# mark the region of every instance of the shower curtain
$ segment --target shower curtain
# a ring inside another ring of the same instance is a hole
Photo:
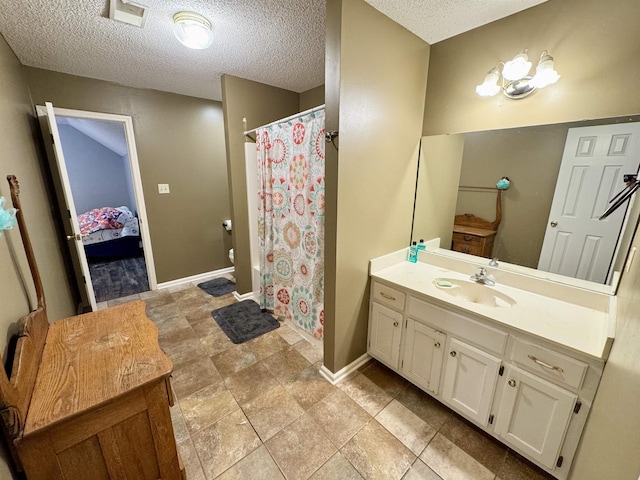
[[[324,201],[325,197],[324,134],[324,109],[256,130],[256,144],[258,160],[258,227],[261,281],[260,290],[260,307],[273,311],[276,315],[288,318],[316,338],[322,338],[324,318]]]

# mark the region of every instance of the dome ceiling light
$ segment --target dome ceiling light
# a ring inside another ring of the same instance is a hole
[[[181,43],[189,48],[196,49],[205,49],[212,45],[213,40],[212,23],[201,15],[191,12],[182,11],[177,13],[173,16],[174,24],[174,32],[176,36]]]

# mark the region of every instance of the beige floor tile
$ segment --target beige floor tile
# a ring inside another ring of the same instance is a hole
[[[205,303],[198,308],[188,312],[184,315],[187,320],[192,324],[197,323],[204,320],[212,319],[211,312],[213,309],[209,303]]]
[[[190,437],[189,437],[183,441],[178,443],[177,446],[185,468],[186,476],[189,480],[205,480],[205,476],[198,456],[193,443]]]
[[[190,326],[187,320],[179,313],[168,313],[164,312],[160,313],[154,310],[153,316],[149,315],[156,325],[158,329],[158,334],[163,335],[179,329],[186,328]]]
[[[205,336],[200,337],[200,341],[207,352],[211,356],[215,356],[235,346],[231,341],[221,329],[217,329],[212,331],[211,333]]]
[[[226,386],[234,396],[237,402],[242,405],[279,384],[278,382],[262,363],[256,363],[236,373],[225,379]]]
[[[553,476],[545,472],[513,452],[509,451],[506,456],[505,460],[498,472],[495,480],[554,480]]]
[[[312,417],[316,424],[322,428],[326,436],[333,442],[339,449],[356,434],[372,417],[361,408],[361,407],[340,389],[336,389],[334,392],[308,410],[308,414]]]
[[[360,372],[394,398],[407,386],[408,382],[403,378],[382,364],[374,360],[373,360]]]
[[[184,316],[189,322],[195,333],[199,338],[201,338],[216,332],[223,332],[210,314],[209,313],[208,317],[199,319],[196,321],[190,320],[188,316]]]
[[[294,347],[290,346],[262,360],[263,363],[267,368],[281,384],[287,383],[295,378],[299,373],[310,365],[310,364]]]
[[[275,331],[271,331],[247,342],[246,343],[258,360],[264,359],[284,349],[289,344],[279,335]]]
[[[319,370],[321,363],[316,363],[306,368],[293,379],[285,384],[285,388],[303,409],[307,410],[320,401],[335,391],[337,387],[333,386],[320,375]]]
[[[240,409],[238,409],[220,420],[214,424],[204,428],[192,436],[193,442],[207,479],[211,480],[239,461],[259,446],[261,442],[250,424]]]
[[[255,363],[257,360],[252,351],[244,344],[239,344],[227,349],[224,351],[212,357],[213,362],[222,377],[226,378]]]
[[[224,383],[222,378],[209,358],[205,357],[186,364],[175,367],[171,377],[171,385],[177,398],[181,399],[189,395],[210,385],[218,385]]]
[[[308,341],[303,339],[293,345],[300,354],[311,363],[315,363],[323,359],[323,353],[317,349]]]
[[[402,480],[442,480],[440,476],[438,475],[423,462],[418,458],[407,472],[402,478]]]
[[[207,351],[199,340],[194,336],[194,337],[175,344],[163,344],[162,349],[172,361],[175,369],[176,368],[181,365],[203,358],[209,358]]]
[[[222,384],[208,386],[180,400],[180,407],[189,432],[193,434],[203,428],[216,422],[228,414],[240,408],[229,390],[222,388]]]
[[[356,468],[363,477],[369,480],[399,480],[414,462],[417,457],[381,425],[374,418],[358,432],[341,450],[346,459]]]
[[[122,304],[141,299],[139,295],[140,294],[135,294],[127,296],[118,298],[117,298],[110,300],[107,301],[108,306],[110,307]]]
[[[256,397],[243,406],[243,410],[262,441],[264,442],[302,415],[304,411],[288,393],[282,386],[278,385]]]
[[[106,301],[102,301],[104,302],[99,302],[96,304],[97,310],[102,310],[106,308],[108,308],[108,302]]]
[[[279,328],[275,330],[289,345],[293,345],[301,340],[302,336],[289,326],[285,324],[281,324]]]
[[[322,432],[308,414],[304,414],[289,426],[279,432],[264,444],[288,480],[305,480],[327,461],[337,450],[331,442]]]
[[[442,435],[437,434],[420,456],[421,460],[441,477],[445,480],[492,480],[496,477],[493,473]]]
[[[190,437],[185,421],[179,406],[177,402],[170,409],[171,416],[175,439],[178,443]]]
[[[344,457],[340,452],[337,452],[317,471],[310,478],[310,480],[363,480],[363,478],[353,466]]]
[[[368,413],[373,416],[377,415],[393,398],[382,389],[375,384],[365,376],[360,373],[356,373],[340,383],[338,386]]]
[[[396,399],[428,424],[437,430],[453,415],[452,411],[429,395],[413,385],[410,384],[397,395]]]
[[[149,290],[144,292],[140,292],[139,294],[140,298],[146,301],[151,300],[155,300],[159,297],[163,296],[167,296],[171,298],[167,301],[167,303],[173,301],[168,292],[163,289],[158,289],[156,290]]]
[[[260,446],[255,450],[245,457],[222,474],[215,480],[284,480],[285,478],[272,458],[264,446]]]
[[[431,439],[435,436],[436,430],[430,426],[416,415],[401,404],[397,400],[393,400],[390,404],[381,411],[375,418],[380,423],[415,454],[419,456]]]
[[[507,448],[496,440],[461,418],[458,415],[452,414],[447,422],[439,429],[439,433],[443,435],[453,443],[482,464],[493,473],[497,473],[500,468],[503,464],[507,453]]]
[[[164,349],[169,346],[173,346],[182,342],[189,340],[197,339],[196,334],[190,326],[172,330],[159,335],[158,340],[160,347]]]

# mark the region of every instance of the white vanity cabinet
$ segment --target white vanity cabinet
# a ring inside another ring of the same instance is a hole
[[[389,281],[372,278],[368,353],[434,397],[559,479],[567,478],[605,362],[557,344],[465,310],[457,303],[448,304]]]
[[[422,322],[407,317],[406,321],[405,336],[401,372],[405,377],[424,390],[436,394],[439,390],[440,378],[444,355],[446,335]]]
[[[490,354],[469,345],[452,337],[449,347],[442,397],[443,401],[467,417],[483,427],[487,426],[497,381],[501,365],[501,360]]]
[[[516,367],[510,367],[506,373],[507,380],[503,388],[496,422],[495,433],[506,442],[548,468],[554,468],[558,462],[560,450],[577,401],[579,396],[560,387]]]

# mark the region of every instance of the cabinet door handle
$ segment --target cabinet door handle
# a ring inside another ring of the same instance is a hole
[[[394,327],[398,327],[399,323],[400,322],[396,321],[393,323]]]
[[[440,348],[441,345],[440,342],[435,342],[434,345],[435,348]]]
[[[451,357],[455,357],[457,356],[457,352],[455,351],[451,351],[450,354]]]
[[[529,360],[530,359],[537,364],[543,367],[548,369],[558,371],[556,372],[562,373],[564,372],[563,368],[558,366],[552,365],[540,360],[534,356],[532,355],[528,355]]]
[[[380,294],[383,298],[394,301],[396,300],[396,298],[383,292],[380,292]]]
[[[515,387],[516,385],[516,381],[513,379],[511,379],[508,381],[508,385],[511,387]]]

